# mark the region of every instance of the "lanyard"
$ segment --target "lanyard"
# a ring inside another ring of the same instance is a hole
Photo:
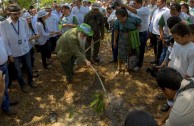
[[[20,32],[19,27],[19,19],[18,22],[18,32],[16,29],[14,25],[13,24],[12,22],[11,24],[14,30],[17,34],[19,37],[19,30]]]

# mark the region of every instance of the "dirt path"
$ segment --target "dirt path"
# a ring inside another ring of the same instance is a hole
[[[29,93],[25,94],[20,91],[18,84],[16,84],[17,88],[10,90],[11,99],[19,99],[20,103],[14,108],[18,110],[19,115],[16,117],[6,117],[1,114],[0,117],[0,126],[19,126],[23,125],[28,126],[121,126],[128,112],[132,110],[139,109],[149,112],[155,116],[161,116],[160,105],[165,101],[159,101],[154,98],[158,94],[158,89],[153,77],[152,77],[145,72],[149,62],[153,58],[153,54],[148,50],[145,55],[144,67],[138,72],[131,72],[129,76],[124,76],[124,74],[119,74],[121,75],[115,77],[114,73],[116,69],[116,64],[111,64],[107,62],[112,59],[111,58],[110,42],[109,33],[105,39],[102,43],[101,48],[101,62],[98,64],[94,64],[94,66],[97,70],[101,76],[109,95],[111,99],[110,104],[106,108],[104,114],[99,114],[90,108],[90,103],[95,92],[102,90],[102,88],[94,72],[90,69],[83,67],[77,69],[75,74],[76,78],[80,78],[82,81],[78,83],[74,84],[67,84],[66,80],[59,62],[55,54],[52,55],[52,61],[53,70],[44,70],[41,63],[40,58],[40,54],[36,54],[36,68],[39,72],[39,77],[35,79],[35,81],[39,87],[36,89],[31,89]],[[55,111],[58,115],[58,119],[56,123],[52,124],[48,121],[48,116],[51,111]],[[69,118],[69,112],[73,112],[72,118]]]

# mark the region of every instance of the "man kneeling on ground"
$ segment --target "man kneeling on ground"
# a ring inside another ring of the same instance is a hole
[[[166,98],[174,101],[174,103],[170,112],[170,114],[167,120],[165,125],[168,126],[193,126],[194,124],[193,118],[194,116],[194,108],[193,110],[194,102],[194,81],[191,79],[187,79],[189,80],[183,79],[183,78],[179,72],[172,68],[165,68],[158,71],[158,72],[156,76],[156,80],[159,86],[163,92]],[[158,121],[159,126],[165,121],[163,120],[162,122]]]
[[[57,55],[60,61],[66,77],[68,83],[74,82],[76,80],[73,80],[73,72],[74,62],[76,58],[77,58],[82,61],[83,61],[88,65],[86,66],[91,66],[91,63],[86,59],[85,52],[85,47],[86,37],[89,36],[93,36],[93,32],[91,28],[88,24],[82,23],[81,25],[75,28],[73,28],[67,31],[61,36],[57,42],[57,48],[56,46]]]

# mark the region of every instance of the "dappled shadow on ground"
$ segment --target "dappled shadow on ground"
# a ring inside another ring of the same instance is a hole
[[[81,79],[81,81],[77,83],[73,84],[67,84],[66,80],[59,62],[55,54],[52,55],[52,64],[53,68],[50,70],[44,70],[41,63],[40,58],[40,54],[36,54],[36,65],[35,69],[39,70],[39,77],[34,80],[39,87],[36,89],[31,89],[30,87],[30,92],[25,94],[20,91],[18,84],[16,84],[17,88],[10,90],[10,95],[11,99],[18,99],[20,102],[18,106],[14,107],[18,112],[18,116],[14,117],[7,117],[0,114],[0,125],[5,126],[18,126],[22,125],[29,126],[83,126],[119,126],[123,123],[125,118],[129,111],[140,109],[149,112],[155,116],[161,116],[160,105],[165,101],[159,101],[154,98],[158,93],[158,88],[153,77],[146,73],[146,67],[149,67],[149,61],[153,58],[153,54],[149,51],[147,51],[145,56],[144,67],[138,72],[130,72],[129,76],[126,76],[122,73],[116,76],[114,75],[117,65],[113,63],[111,64],[107,62],[111,59],[110,39],[108,34],[104,41],[102,41],[101,50],[101,62],[98,64],[94,64],[94,68],[98,71],[106,88],[108,93],[106,107],[104,113],[96,113],[91,107],[90,109],[90,104],[93,99],[93,95],[97,92],[101,91],[102,93],[102,88],[98,79],[92,69],[78,66],[75,70],[75,78]],[[55,111],[57,114],[57,122],[53,124],[50,123],[48,118],[51,111]],[[72,117],[69,119],[70,113]]]

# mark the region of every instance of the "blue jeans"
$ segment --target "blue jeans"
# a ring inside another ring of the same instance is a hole
[[[19,83],[22,88],[23,84],[24,86],[25,84],[22,73],[20,65],[22,60],[23,61],[24,61],[26,65],[28,74],[28,84],[31,84],[33,82],[32,78],[33,80],[33,76],[31,62],[31,56],[29,51],[28,53],[22,56],[16,57],[14,57],[14,65],[16,69],[17,77]]]
[[[7,64],[3,64],[5,65],[0,66],[0,70],[5,74],[5,89],[3,99],[3,101],[1,105],[1,109],[4,111],[8,111],[9,107],[9,100],[8,89],[9,77]]]
[[[164,46],[163,45],[161,56],[160,54],[159,63],[158,65],[161,65],[165,58],[166,54],[168,48]]]
[[[140,51],[139,58],[137,65],[137,66],[141,68],[143,63],[144,58],[145,48],[147,40],[147,31],[143,32],[139,32],[140,41],[141,45],[140,43],[140,49],[139,47]]]

